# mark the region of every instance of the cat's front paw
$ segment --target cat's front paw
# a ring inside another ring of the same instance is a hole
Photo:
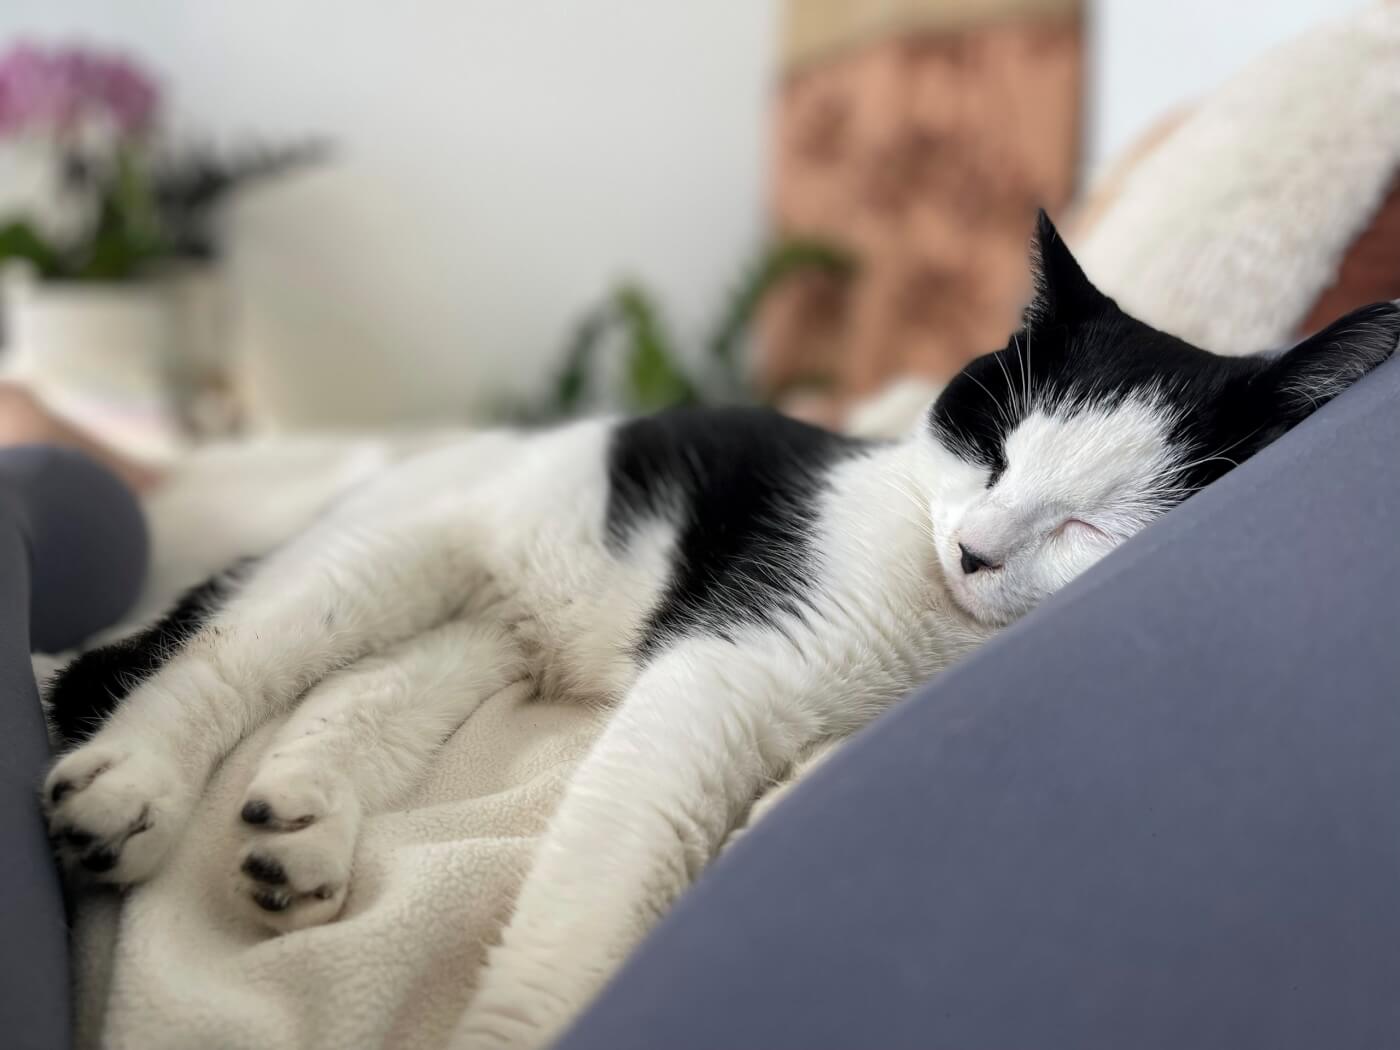
[[[360,808],[350,785],[341,778],[316,775],[313,770],[272,763],[261,771],[247,792],[239,816],[246,842],[236,860],[235,893],[242,907],[259,923],[279,933],[330,922],[340,914],[348,892],[360,821]]]
[[[552,1045],[592,996],[575,989],[568,970],[515,965],[499,947],[489,958],[481,982],[456,1030],[452,1044],[453,1050],[541,1050]]]
[[[48,775],[41,791],[50,833],[60,858],[70,867],[106,884],[129,884],[145,880],[156,870],[187,821],[194,798],[175,766],[151,749],[138,749],[119,743],[105,743],[99,739],[60,758]]]
[[[541,1050],[553,1041],[542,1034],[540,1030],[527,1016],[486,1004],[482,1009],[473,1004],[459,1026],[452,1045],[453,1050]]]

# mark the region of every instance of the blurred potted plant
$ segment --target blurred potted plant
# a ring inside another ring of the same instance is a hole
[[[741,348],[761,304],[775,288],[802,274],[818,273],[845,280],[855,271],[855,261],[842,247],[814,238],[786,238],[767,245],[745,271],[700,347],[688,352],[674,339],[652,294],[636,283],[624,283],[613,290],[578,324],[564,352],[563,364],[551,389],[542,401],[514,414],[532,422],[571,417],[600,404],[633,412],[646,412],[675,405],[771,403],[793,392],[789,389],[759,391],[755,387]],[[621,368],[610,373],[599,353],[608,348],[619,349]],[[803,387],[820,388],[824,376],[805,376]],[[599,392],[600,380],[613,379],[612,392]]]
[[[210,146],[176,146],[161,132],[161,91],[148,71],[121,55],[80,47],[48,49],[20,44],[0,57],[0,142],[49,168],[51,184],[47,202],[34,201],[23,212],[0,217],[0,267],[5,271],[4,366],[42,388],[96,390],[119,410],[165,400],[187,428],[205,432],[228,428],[231,397],[223,372],[217,221],[224,204],[243,186],[319,159],[325,150],[315,141],[274,149],[221,151]]]

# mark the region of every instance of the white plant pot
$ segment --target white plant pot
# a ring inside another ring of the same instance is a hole
[[[215,275],[197,272],[159,281],[125,284],[37,281],[28,270],[13,268],[4,274],[4,350],[0,371],[32,386],[50,406],[133,452],[165,455],[199,432],[220,428],[198,425],[198,402],[220,364],[224,330],[221,288]]]

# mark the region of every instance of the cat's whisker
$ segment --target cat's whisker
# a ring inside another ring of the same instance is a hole
[[[1252,438],[1264,428],[1262,424],[1235,440],[1204,457],[1179,465],[1176,469],[1183,472],[1208,463],[1218,461],[1226,454]],[[1229,461],[1234,466],[1239,466],[1235,461]]]
[[[1002,357],[1002,353],[998,352],[994,356],[1006,382],[1006,387],[1009,395],[1014,392],[1015,385]],[[1015,411],[1014,398],[1010,398],[1006,405],[1002,406],[1002,417],[1008,424],[1015,423]]]
[[[1028,412],[1032,406],[1033,384],[1033,376],[1031,355],[1032,351],[1032,330],[1028,328],[1026,332],[1024,371],[1025,381],[1025,391],[1024,410]]]
[[[1003,423],[1009,424],[1013,421],[1003,406],[989,388],[969,370],[965,375],[985,392],[990,403]]]

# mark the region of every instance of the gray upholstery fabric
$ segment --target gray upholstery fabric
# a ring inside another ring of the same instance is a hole
[[[1400,361],[1392,361],[1262,454],[1175,511],[1032,615],[883,719],[832,760],[703,878],[561,1045],[564,1049],[823,1048],[1318,1050],[1400,1046],[1400,407]]]
[[[148,561],[148,541],[144,518],[139,505],[120,479],[87,457],[72,450],[45,446],[0,449],[0,515],[25,538],[33,571],[33,587],[29,596],[31,648],[42,652],[64,651],[116,620],[132,605],[144,580]]]
[[[50,754],[37,691],[31,670],[30,646],[56,650],[70,646],[123,613],[136,596],[146,566],[146,535],[140,509],[120,481],[86,458],[66,450],[36,447],[0,450],[0,749],[0,987],[0,1044],[12,1049],[60,1050],[69,1044],[69,975],[66,925],[61,890],[40,816],[36,789]]]

